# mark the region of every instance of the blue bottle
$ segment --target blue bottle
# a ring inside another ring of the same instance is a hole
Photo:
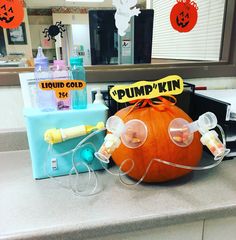
[[[75,54],[71,59],[70,57],[70,63],[71,67],[70,72],[70,78],[73,80],[82,80],[86,82],[86,77],[85,70],[83,66],[83,58],[80,57]],[[75,90],[71,91],[71,105],[72,109],[83,109],[87,108],[87,91],[86,86],[84,89],[80,90]]]
[[[39,82],[42,80],[51,80],[52,76],[51,77],[51,72],[49,69],[49,63],[48,58],[44,56],[43,52],[41,47],[38,47],[38,51],[37,56],[34,60],[35,66],[35,71],[34,71],[36,83],[36,103],[38,108],[43,111],[52,111],[56,110],[56,102],[55,93],[52,91],[45,91],[40,89],[39,86]]]

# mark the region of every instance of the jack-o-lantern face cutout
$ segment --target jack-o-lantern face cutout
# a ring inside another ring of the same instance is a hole
[[[170,18],[171,24],[174,29],[180,32],[188,32],[192,30],[196,24],[197,22],[198,14],[197,12],[198,8],[195,2],[188,0],[177,0],[177,4],[173,7],[171,11]]]
[[[0,8],[3,10],[2,16],[0,17],[0,21],[6,21],[4,22],[9,23],[14,19],[13,10],[11,6],[7,11],[7,8],[5,4]]]
[[[22,23],[24,16],[24,12],[22,4],[19,0],[4,0],[0,2],[0,26],[7,29],[16,28]]]
[[[189,23],[189,15],[188,11],[185,15],[185,12],[182,11],[176,18],[176,21],[177,25],[183,28],[185,28]]]

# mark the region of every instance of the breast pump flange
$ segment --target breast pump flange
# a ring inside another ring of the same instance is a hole
[[[210,112],[206,112],[200,116],[197,120],[191,123],[181,118],[177,118],[171,121],[169,125],[168,132],[171,139],[173,143],[181,147],[185,147],[189,146],[192,142],[194,137],[194,132],[198,132],[202,135],[200,139],[201,143],[207,147],[214,156],[214,160],[218,161],[219,160],[229,153],[230,149],[226,149],[225,143],[221,142],[216,131],[214,130],[210,130],[218,126],[222,133],[223,132],[222,128],[217,125],[217,119],[214,113]],[[223,133],[223,138],[225,142]]]
[[[95,152],[95,156],[101,161],[105,163],[109,163],[109,160],[113,152],[119,147],[122,142],[126,147],[134,149],[139,147],[143,145],[146,140],[148,135],[148,131],[146,126],[144,122],[138,119],[134,119],[127,121],[129,122],[124,123],[122,119],[117,116],[112,116],[107,120],[106,124],[106,128],[108,132],[104,140],[104,142],[98,152]]]

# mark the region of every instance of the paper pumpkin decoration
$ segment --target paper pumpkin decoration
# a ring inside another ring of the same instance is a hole
[[[24,18],[24,11],[23,6],[21,1],[17,0],[10,0],[12,1],[6,0],[2,0],[4,1],[0,1],[0,26],[7,29],[10,29],[19,27],[22,22]]]
[[[198,11],[197,13],[198,8],[195,2],[188,0],[177,0],[177,4],[175,4],[171,11],[170,15],[170,19],[172,27],[176,30],[180,32],[187,32],[191,31],[194,27],[196,25],[198,16]]]
[[[123,172],[128,172],[128,176],[138,181],[147,173],[143,180],[145,182],[163,182],[178,178],[192,171],[171,166],[155,161],[154,160],[150,166],[150,162],[154,159],[159,159],[179,164],[190,166],[197,166],[200,160],[202,153],[202,146],[200,142],[200,134],[194,132],[194,138],[191,144],[187,147],[180,147],[173,143],[168,134],[168,128],[171,121],[176,118],[182,118],[190,122],[192,122],[191,118],[186,113],[176,106],[170,106],[166,107],[162,104],[158,105],[151,105],[147,104],[143,107],[136,107],[129,113],[132,107],[128,107],[120,110],[115,114],[126,122],[132,119],[137,119],[144,122],[148,130],[148,136],[144,144],[139,147],[134,149],[126,147],[123,143],[116,149],[112,155],[114,161],[119,167],[120,165]],[[128,161],[125,164],[124,161]],[[133,163],[133,169],[131,170]]]

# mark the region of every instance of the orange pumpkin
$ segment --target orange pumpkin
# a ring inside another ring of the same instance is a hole
[[[168,134],[168,127],[171,121],[176,118],[182,118],[190,122],[192,122],[191,118],[186,113],[176,106],[170,106],[166,107],[161,104],[161,108],[152,104],[144,107],[137,107],[132,110],[132,106],[122,109],[115,114],[125,121],[124,122],[134,119],[138,119],[142,121],[146,124],[148,131],[148,136],[144,144],[137,148],[133,149],[127,148],[123,143],[117,148],[112,155],[113,160],[118,166],[122,166],[122,171],[127,172],[130,177],[136,180],[140,180],[144,175],[150,163],[154,159],[158,159],[189,166],[197,166],[200,160],[202,153],[202,146],[200,142],[200,134],[194,132],[194,138],[191,144],[186,147],[180,147],[173,143]],[[162,182],[178,178],[192,171],[175,167],[159,162],[153,161],[143,181],[146,182]],[[132,171],[129,172],[132,166],[132,162],[127,159],[132,159],[134,164]],[[127,160],[124,164],[124,160]]]

